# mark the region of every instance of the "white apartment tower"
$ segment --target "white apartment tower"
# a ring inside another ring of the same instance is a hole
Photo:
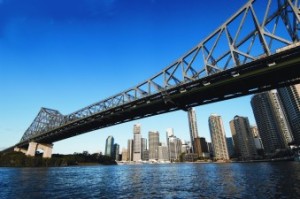
[[[225,132],[221,116],[214,114],[212,114],[209,118],[209,126],[212,144],[212,146],[214,151],[214,155],[216,160],[228,160],[229,158],[228,150],[226,141]]]

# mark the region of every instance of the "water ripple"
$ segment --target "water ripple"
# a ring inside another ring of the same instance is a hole
[[[75,167],[53,168],[0,168],[0,198],[26,198],[54,198],[58,199],[63,198],[116,198],[165,198],[169,199],[184,198],[202,198],[206,199],[215,198],[234,198],[238,199],[245,198],[264,198],[268,199],[279,198],[300,198],[300,164],[296,162],[282,162],[280,163],[262,163],[208,164],[191,164],[187,163],[183,164],[147,165],[100,166]]]

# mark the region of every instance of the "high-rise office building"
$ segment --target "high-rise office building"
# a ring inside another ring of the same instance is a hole
[[[204,137],[200,137],[200,141],[201,147],[202,152],[207,153],[209,152],[208,145],[206,139]]]
[[[189,153],[190,149],[190,147],[186,141],[185,140],[181,140],[182,143],[181,152],[186,154]]]
[[[201,147],[200,138],[194,138],[193,144],[194,146],[193,152],[199,156],[197,157],[202,157],[202,152]]]
[[[141,125],[139,124],[135,124],[133,130],[134,135],[133,146],[133,161],[140,161],[142,160],[142,156],[141,139]]]
[[[141,152],[142,150],[141,158],[142,160],[146,160],[149,159],[147,155],[148,150],[147,149],[147,139],[145,138],[141,138]]]
[[[168,149],[168,153],[169,161],[171,156],[171,155],[169,139],[174,136],[174,132],[172,128],[168,128],[166,131],[166,140]]]
[[[226,141],[228,150],[229,158],[231,158],[235,157],[235,153],[233,140],[232,137],[226,137]]]
[[[261,137],[265,152],[268,153],[274,153],[276,149],[282,149],[287,148],[289,143],[293,141],[293,138],[291,134],[290,128],[283,110],[281,102],[275,89],[271,91],[260,93],[253,96],[251,100],[251,104],[257,125],[260,137]]]
[[[228,160],[229,158],[226,140],[224,127],[223,124],[221,116],[214,114],[212,114],[209,118],[209,126],[212,144],[215,159],[220,160]]]
[[[168,128],[166,131],[166,138],[167,144],[168,146],[168,141],[170,137],[174,136],[174,132],[173,128]]]
[[[192,152],[195,153],[196,153],[195,142],[194,144],[195,138],[198,138],[198,131],[197,124],[196,113],[194,108],[189,108],[188,111],[188,117],[190,133]]]
[[[114,157],[113,150],[114,140],[113,136],[108,136],[106,140],[105,151],[105,155],[107,156]]]
[[[260,137],[259,132],[257,126],[251,126],[250,129],[251,127],[251,131],[254,138],[259,137]]]
[[[277,89],[281,100],[291,128],[292,133],[294,138],[295,144],[300,145],[300,84],[296,84],[291,86]]]
[[[213,146],[211,142],[209,142],[207,143],[209,152],[211,157],[214,157],[214,150]]]
[[[254,138],[254,140],[255,146],[257,151],[262,150],[264,149],[262,141],[260,137],[258,137]]]
[[[175,161],[179,160],[179,157],[182,151],[182,144],[181,140],[174,135],[174,132],[172,128],[168,128],[166,132],[167,143],[168,151],[168,159],[171,161]]]
[[[129,139],[128,141],[127,154],[127,158],[128,156],[127,161],[133,161],[133,139]]]
[[[119,146],[120,148],[119,144],[115,143],[113,146],[113,158],[118,161],[119,159]]]
[[[208,146],[206,141],[205,138],[201,137],[199,138],[194,138],[195,151],[193,152],[195,153],[199,156],[198,157],[206,158],[210,156],[209,155]]]
[[[259,133],[257,126],[251,126],[251,131],[254,138],[254,141],[257,153],[258,153],[258,155],[262,156],[264,153],[264,149],[262,141],[260,136]]]
[[[256,155],[257,157],[257,152],[255,146],[255,145],[248,118],[247,117],[235,116],[233,120],[230,121],[230,127],[234,144],[235,150],[237,157],[244,159],[251,159],[255,158]]]
[[[169,138],[169,144],[168,148],[169,152],[169,160],[172,161],[178,161],[179,159],[180,153],[181,155],[182,144],[180,139],[178,138],[175,137],[177,136],[173,136]]]
[[[122,148],[122,161],[128,161],[129,157],[128,159],[128,150],[126,148]]]
[[[151,131],[149,133],[149,159],[152,160],[158,160],[158,155],[159,139],[159,132]]]
[[[168,155],[168,149],[167,145],[163,144],[160,145],[162,146],[158,146],[158,160],[161,161],[167,161],[169,160]]]

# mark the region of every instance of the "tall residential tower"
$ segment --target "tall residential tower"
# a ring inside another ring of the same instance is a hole
[[[234,144],[235,151],[237,156],[243,159],[254,159],[257,154],[257,153],[252,132],[250,126],[249,121],[247,117],[235,116],[233,120],[230,121],[230,127]]]
[[[225,132],[221,116],[214,114],[212,114],[209,118],[209,126],[212,144],[213,149],[214,153],[215,159],[220,160],[228,160],[229,158],[228,150],[226,141]]]
[[[190,133],[191,142],[192,148],[192,152],[195,153],[196,153],[195,139],[196,138],[198,138],[198,131],[197,124],[196,113],[194,108],[189,108],[188,111],[188,117]]]
[[[290,125],[295,142],[298,145],[300,145],[300,84],[296,84],[288,87],[282,88],[277,89],[285,111]]]
[[[290,127],[287,121],[285,113],[284,113],[282,105],[277,93],[276,90],[271,90],[271,91],[260,93],[253,96],[251,100],[251,104],[257,125],[260,136],[266,153],[274,153],[276,149],[282,149],[287,148],[289,143],[293,141],[293,138],[291,134]]]

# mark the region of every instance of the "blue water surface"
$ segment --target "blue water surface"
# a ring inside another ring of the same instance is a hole
[[[168,164],[117,165],[111,166],[87,166],[65,167],[39,168],[0,168],[0,198],[16,199],[21,198],[27,199],[32,198],[108,198],[277,198],[300,198],[300,162],[278,162],[276,163],[231,163],[217,164],[213,163],[205,164],[190,163]]]

